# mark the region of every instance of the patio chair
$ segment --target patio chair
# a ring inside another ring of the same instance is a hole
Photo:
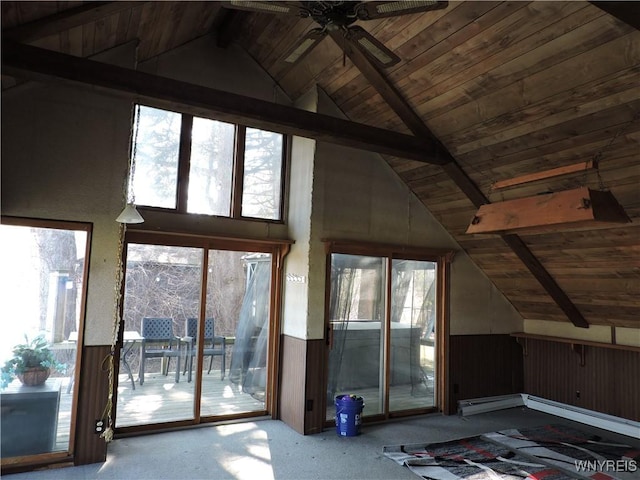
[[[213,318],[207,318],[205,321],[203,353],[203,358],[209,355],[210,359],[207,373],[209,374],[211,370],[214,356],[221,356],[221,380],[225,378],[226,362],[225,364],[226,342],[226,337],[215,335],[215,326]],[[187,358],[185,362],[184,374],[189,369],[188,381],[190,381],[193,364],[193,360],[197,352],[197,346],[196,342],[197,336],[197,318],[187,318],[185,322],[185,332],[186,336],[182,341],[186,340],[189,344],[187,351]]]
[[[142,386],[144,382],[145,364],[147,358],[161,358],[163,366],[163,374],[168,375],[170,361],[172,357],[176,358],[176,367],[175,382],[179,383],[180,367],[180,339],[173,332],[173,318],[158,318],[146,317],[142,319],[141,332],[142,339],[140,349],[140,360],[139,381]]]

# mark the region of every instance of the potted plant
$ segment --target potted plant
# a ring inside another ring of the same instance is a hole
[[[25,385],[33,386],[44,384],[52,370],[57,370],[63,373],[66,369],[65,365],[58,362],[49,347],[47,341],[41,333],[30,341],[25,334],[25,342],[15,345],[12,351],[13,355],[4,365],[1,369],[0,388],[6,388],[9,383],[16,377]]]

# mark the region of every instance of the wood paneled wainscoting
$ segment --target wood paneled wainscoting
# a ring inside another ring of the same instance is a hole
[[[110,352],[110,346],[84,346],[83,351],[79,387],[78,408],[76,430],[76,443],[74,459],[74,465],[81,465],[102,462],[106,461],[107,447],[105,440],[98,434],[94,433],[95,421],[102,416],[108,396],[108,372],[102,362]]]
[[[523,368],[522,351],[515,339],[506,334],[489,335],[453,335],[449,337],[449,350],[448,355],[449,361],[448,402],[445,408],[445,414],[455,414],[457,410],[457,401],[467,399],[510,394],[523,392]]]
[[[560,342],[529,338],[521,338],[524,356],[524,391],[529,394],[571,405],[640,422],[640,351],[631,346],[628,350],[621,346],[616,345],[609,347],[592,345],[577,340],[573,343]]]
[[[304,340],[282,334],[281,350],[280,389],[280,397],[279,413],[280,419],[300,434],[310,434],[322,432],[324,421],[323,398],[325,385],[324,378],[324,361],[325,342],[323,339],[317,340]]]

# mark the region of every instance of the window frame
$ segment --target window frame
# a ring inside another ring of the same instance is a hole
[[[160,207],[141,204],[136,204],[142,211],[146,210],[150,211],[203,216],[257,222],[264,222],[276,224],[286,224],[288,192],[287,188],[289,177],[292,141],[291,136],[283,133],[243,124],[235,123],[217,118],[213,115],[196,115],[177,110],[169,109],[149,103],[135,102],[132,117],[132,132],[135,127],[136,117],[135,109],[139,106],[157,109],[179,114],[181,118],[175,200],[176,204],[175,208]],[[193,118],[200,118],[227,123],[234,126],[234,146],[231,188],[230,210],[229,215],[194,213],[187,210],[190,168],[191,160]],[[282,150],[280,184],[280,202],[277,219],[262,218],[242,215],[242,210],[246,128],[254,128],[282,135]],[[136,147],[136,140],[132,137],[131,144],[132,158]],[[131,185],[134,179],[130,178]]]
[[[84,335],[86,322],[87,302],[89,291],[89,275],[93,236],[93,223],[80,221],[48,219],[5,215],[0,215],[0,224],[10,226],[33,228],[81,231],[86,233],[86,242],[83,254],[85,259],[82,273],[83,277],[82,290],[78,293],[79,299],[78,324],[75,359],[72,375],[71,402],[69,438],[66,450],[29,455],[21,457],[8,457],[1,461],[4,474],[4,467],[27,467],[35,465],[47,465],[71,460],[77,454],[76,450],[78,435],[76,430],[79,422],[79,410],[82,406],[80,400],[80,390],[84,343]],[[12,473],[13,469],[7,472]]]
[[[448,412],[449,394],[448,388],[449,378],[447,357],[449,348],[449,323],[450,267],[456,252],[450,249],[441,249],[428,247],[395,245],[354,240],[330,239],[322,239],[325,246],[325,332],[331,336],[330,317],[331,259],[333,254],[344,254],[379,257],[385,259],[386,269],[385,281],[386,299],[390,298],[391,294],[390,274],[393,260],[401,259],[433,262],[437,265],[436,288],[436,297],[437,301],[435,330],[436,344],[436,363],[437,387],[434,407],[393,411],[389,409],[388,393],[390,385],[388,375],[385,381],[385,412],[370,416],[365,422],[385,421],[394,418],[437,411]],[[328,384],[329,352],[327,348],[324,359],[324,386],[325,392]],[[385,363],[391,356],[391,344],[388,340],[384,346]],[[390,302],[385,300],[385,324],[390,323]],[[324,426],[328,427],[333,424],[325,419]],[[328,348],[331,340],[325,337]],[[388,324],[384,328],[391,328]],[[325,411],[328,405],[324,405]]]

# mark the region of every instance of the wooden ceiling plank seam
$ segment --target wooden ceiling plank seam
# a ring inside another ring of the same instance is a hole
[[[506,113],[506,105],[516,109],[521,109],[532,103],[538,102],[570,89],[576,89],[596,79],[618,72],[623,72],[638,65],[640,61],[640,49],[636,48],[640,34],[633,33],[619,38],[607,44],[591,50],[588,56],[584,53],[546,69],[535,73],[514,83],[509,86],[474,99],[474,102],[452,109],[448,115],[451,119],[454,114],[461,117],[456,128],[463,128],[467,126],[491,120]],[[611,57],[609,49],[628,52],[627,54]],[[570,81],[566,71],[581,72],[581,74],[572,76]],[[440,119],[433,118],[433,123]]]
[[[115,45],[120,45],[125,43],[128,41],[128,37],[127,37],[131,19],[134,9],[128,9],[123,11],[119,13],[116,29],[115,42],[114,40]]]
[[[475,174],[471,175],[483,191],[488,192],[489,197],[494,195],[498,198],[506,199],[521,193],[540,191],[539,185],[522,186],[510,191],[495,192],[492,188],[493,183],[497,180],[558,165],[565,165],[569,161],[573,162],[593,159],[608,137],[601,136],[600,143],[591,143],[589,148],[583,148],[582,144],[576,144],[575,149],[580,153],[571,154],[569,150],[564,150],[570,158],[563,157],[552,158],[547,154],[548,150],[539,152],[537,157],[521,160],[521,156],[515,157],[513,165],[502,161],[496,167],[486,166],[488,162],[482,162],[478,166],[469,161],[469,157],[465,162],[459,162],[465,169],[482,171],[482,178]],[[607,176],[615,176],[617,170],[630,168],[628,163],[629,157],[633,157],[633,146],[628,144],[622,144],[615,152],[607,151],[606,163],[600,164],[599,173]],[[549,182],[550,188],[559,188],[573,185],[577,179],[587,185],[592,185],[597,176],[585,172],[585,175],[566,179],[558,179]],[[536,149],[531,149],[524,157],[528,157]],[[495,157],[497,161],[502,160]]]
[[[2,32],[3,38],[9,38],[15,41],[24,42],[30,42],[53,34],[57,34],[65,30],[99,20],[113,13],[129,9],[136,4],[141,2],[117,1],[109,2],[89,2],[83,5],[52,14],[27,23],[25,23]]]
[[[531,6],[536,2],[530,3],[515,2],[513,5],[507,2],[482,14],[466,28],[460,30],[423,54],[429,60],[422,63],[419,68],[405,75],[391,77],[403,90],[410,86],[413,91],[406,93],[409,99],[418,94],[424,96],[424,92],[429,92],[438,84],[464,81],[468,76],[466,72],[479,63],[483,64],[497,53],[503,52],[522,38],[527,38],[537,23],[531,21]],[[544,10],[545,14],[551,16],[558,13],[552,6]],[[564,5],[564,1],[557,4]]]
[[[376,91],[371,89],[364,89],[358,94],[349,98],[343,105],[337,96],[336,101],[343,106],[344,109],[350,111],[350,116],[356,119],[358,115],[352,108],[352,106],[361,107],[364,105],[370,106],[370,102],[366,97],[371,95]],[[404,70],[411,69],[415,69],[418,64],[414,61],[408,63],[404,63],[405,67],[400,69],[400,74],[402,78],[410,72]],[[482,4],[486,9],[491,10],[495,6],[490,2],[486,2]],[[464,24],[473,24],[469,21],[465,21]],[[388,69],[390,76],[393,69]],[[427,12],[431,14],[435,12]],[[377,102],[380,104],[384,102]],[[461,38],[460,42],[463,42]],[[402,63],[398,65],[404,65]]]
[[[155,56],[155,52],[152,48],[156,41],[156,38],[158,34],[155,27],[159,22],[158,14],[164,2],[150,2],[145,5],[142,11],[141,20],[139,26],[139,32],[138,36],[140,40],[138,48],[138,61],[143,62]]]
[[[179,3],[171,2],[156,2],[152,19],[149,25],[150,39],[145,45],[145,51],[142,56],[141,61],[147,60],[156,56],[157,52],[163,51],[163,37],[172,33],[166,31],[169,30],[173,31],[173,27],[161,29],[156,28],[156,25],[161,24],[163,19],[170,18],[174,7],[177,6],[179,7]]]
[[[425,46],[433,46],[445,40],[452,35],[456,35],[458,31],[470,26],[483,14],[499,6],[500,2],[489,1],[487,2],[462,2],[454,9],[446,9],[442,11],[442,16],[408,42],[396,48],[395,53],[406,62],[413,63],[416,58],[425,52]],[[394,72],[389,72],[403,77],[402,67]]]
[[[107,50],[115,45],[116,45],[117,27],[118,14],[101,18],[95,21],[96,29],[94,40],[94,54],[100,52]]]
[[[538,124],[548,126],[559,117],[566,116],[571,112],[583,112],[585,101],[592,109],[597,108],[599,102],[609,102],[617,98],[626,97],[633,94],[640,71],[640,66],[628,70],[623,73],[617,73],[598,80],[589,85],[587,91],[575,91],[558,93],[552,98],[526,106],[526,108],[501,115],[493,120],[474,125],[469,128],[441,136],[444,142],[454,139],[463,146],[458,149],[462,151],[465,145],[475,142],[490,134],[496,134],[505,135],[517,128]],[[547,120],[547,115],[553,118]],[[617,104],[612,101],[610,105]]]
[[[428,157],[428,153],[434,147],[426,140],[325,115],[321,115],[290,107],[158,76],[116,66],[70,56],[29,46],[6,41],[3,46],[3,65],[6,69],[35,72],[39,75],[48,75],[107,89],[138,97],[140,102],[146,97],[164,105],[180,105],[199,115],[207,116],[214,112],[216,117],[249,124],[258,128],[265,128],[293,135],[308,136],[323,141],[420,160],[436,162],[441,159]]]
[[[502,201],[525,197],[529,197],[548,192],[556,192],[583,187],[587,187],[598,190],[602,188],[601,182],[607,190],[607,185],[616,185],[611,189],[622,206],[626,203],[619,198],[620,195],[627,195],[635,193],[640,182],[640,175],[634,171],[634,166],[615,170],[609,170],[603,175],[602,169],[599,173],[595,170],[584,170],[570,179],[559,179],[541,181],[528,185],[522,185],[506,190],[497,191],[492,190],[488,197]],[[634,158],[628,157],[627,163]],[[636,165],[635,170],[640,168]]]
[[[521,79],[530,72],[539,70],[554,58],[568,55],[567,36],[575,35],[574,30],[583,28],[592,22],[600,19],[611,24],[603,14],[593,15],[594,10],[583,8],[579,12],[579,21],[572,16],[562,18],[530,36],[522,39],[501,50],[495,51],[493,55],[482,57],[482,61],[476,63],[462,74],[447,81],[436,84],[427,91],[412,93],[422,99],[418,107],[419,113],[431,121],[448,112],[453,108],[460,107],[472,99],[505,88]],[[594,31],[585,33],[588,37],[577,43],[576,47],[583,51],[582,43],[586,42],[590,45],[603,42],[598,37],[609,38],[612,34],[609,29],[596,27]],[[453,131],[445,125],[439,127],[443,135]],[[543,48],[552,41],[552,48]],[[536,37],[532,46],[530,37]],[[521,68],[523,64],[527,65],[526,69]],[[501,43],[498,38],[495,43]]]
[[[264,13],[254,14],[264,16],[269,19],[263,29],[252,41],[251,52],[253,57],[261,64],[265,57],[271,49],[271,40],[279,36],[279,32],[288,30],[292,23],[296,22],[296,17],[287,15],[281,15]]]
[[[527,166],[527,161],[534,162],[529,164],[529,168],[535,168],[553,164],[561,158],[569,158],[573,160],[578,160],[585,157],[592,158],[614,134],[609,128],[603,128],[586,135],[574,136],[557,141],[553,143],[549,143],[506,155],[498,156],[489,148],[479,150],[458,156],[458,161],[463,165],[471,164],[475,167],[489,163],[496,168],[508,168],[510,164]],[[578,157],[572,154],[575,149],[579,149]],[[523,171],[520,167],[515,171]]]
[[[557,126],[543,131],[534,131],[525,136],[518,137],[510,141],[486,147],[496,159],[507,156],[513,158],[520,154],[528,155],[533,151],[547,151],[551,148],[560,148],[563,144],[567,144],[567,139],[572,139],[569,145],[576,146],[593,138],[601,137],[604,143],[615,135],[616,130],[634,118],[636,114],[635,108],[639,108],[640,101],[636,101],[634,110],[624,106],[620,108],[608,109],[597,114],[591,114],[583,118],[582,122],[572,121],[561,129]],[[592,153],[597,153],[603,145]],[[469,152],[472,157],[473,152]]]
[[[427,88],[418,89],[416,84],[407,84],[409,100],[417,97],[422,99],[420,109],[430,113],[434,117],[443,112],[442,101],[452,106],[458,106],[472,98],[503,88],[519,79],[518,75],[523,75],[521,65],[526,64],[530,68],[541,69],[545,63],[556,57],[570,55],[563,40],[559,42],[559,38],[565,39],[575,30],[594,19],[593,15],[579,17],[581,21],[575,21],[575,15],[549,17],[550,24],[539,30],[532,30],[517,36],[510,29],[509,19],[505,19],[499,32],[493,38],[485,39],[486,31],[482,32],[475,55],[468,55],[466,51],[457,57],[471,58],[457,68],[452,68],[461,63],[458,58],[450,70],[443,70],[438,78],[432,71],[422,73],[430,76],[431,85]],[[547,48],[548,52],[543,55],[539,49],[550,43],[561,44],[563,48]],[[577,11],[590,13],[589,9],[582,7]],[[533,26],[537,25],[530,18],[524,18]],[[581,5],[577,2],[569,2],[570,5]],[[525,61],[529,56],[534,56],[529,61]],[[560,6],[568,2],[558,2]],[[589,37],[586,41],[594,43]],[[596,18],[606,16],[599,14]],[[563,10],[564,15],[570,13]]]
[[[555,252],[559,244],[568,245],[578,249],[583,247],[600,246],[611,246],[615,247],[620,246],[637,245],[640,241],[640,224],[634,224],[623,229],[617,228],[613,228],[594,231],[584,231],[577,233],[568,234],[565,232],[557,232],[544,234],[537,237],[537,241],[535,247],[537,252],[543,252],[547,249]]]
[[[126,39],[127,42],[136,40],[139,44],[140,38],[140,27],[143,13],[145,6],[141,5],[136,7],[131,10],[131,14],[127,30]]]
[[[157,47],[154,47],[154,51],[167,51],[171,50],[181,43],[179,33],[184,30],[183,22],[188,3],[182,2],[164,2],[165,7],[164,12],[159,15],[162,18],[170,18],[170,23],[166,28],[162,29],[162,32],[158,39],[158,43]]]
[[[534,123],[526,129],[527,125],[519,125],[513,128],[514,132],[497,132],[492,140],[475,142],[472,146],[468,144],[452,149],[454,155],[471,153],[484,148],[491,148],[492,153],[498,157],[515,153],[532,148],[536,148],[549,143],[555,143],[570,136],[574,137],[588,135],[603,128],[612,127],[626,123],[635,116],[635,112],[640,112],[640,100],[637,93],[628,91],[620,95],[615,95],[599,101],[584,103],[584,110],[581,108],[572,115],[566,110],[557,114],[549,113],[550,120]],[[607,101],[613,101],[613,106]]]

